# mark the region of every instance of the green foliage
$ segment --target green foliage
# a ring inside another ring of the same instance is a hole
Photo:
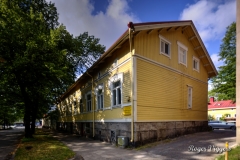
[[[211,90],[209,91],[208,92],[208,96],[210,97],[214,97],[216,101],[227,100],[228,100],[228,95],[224,93],[216,93],[216,91],[215,90]]]
[[[15,160],[65,160],[70,159],[74,157],[75,153],[69,149],[66,145],[59,141],[51,135],[53,133],[47,133],[41,132],[40,133],[38,129],[35,135],[34,133],[34,138],[23,138],[20,143],[14,157]]]
[[[240,158],[240,146],[236,146],[238,147],[230,148],[231,149],[228,154],[228,159],[231,160],[239,160]],[[214,159],[216,160],[225,160],[226,158],[225,159],[225,154],[217,156],[218,157]]]
[[[105,47],[99,44],[99,39],[89,36],[87,32],[74,37],[67,31],[65,25],[58,25],[58,18],[57,11],[54,5],[43,0],[18,0],[14,1],[8,0],[2,0],[0,3],[0,45],[0,103],[7,107],[9,112],[13,114],[12,108],[16,114],[18,110],[24,112],[25,130],[25,137],[27,133],[31,137],[29,126],[31,121],[34,126],[35,120],[41,117],[48,110],[50,105],[54,104],[60,95],[65,92],[70,85],[74,82],[76,72],[85,70],[104,52]],[[0,109],[0,114],[5,112]],[[32,125],[32,129],[36,128]]]
[[[236,24],[235,22],[228,26],[227,29],[224,39],[223,37],[222,43],[220,47],[219,60],[223,60],[224,64],[223,66],[219,67],[219,74],[211,80],[214,86],[213,92],[220,94],[222,99],[226,100],[229,99],[233,100],[235,103],[236,97]],[[219,96],[218,99],[220,99]]]
[[[224,116],[223,114],[221,118],[220,116],[220,120],[222,121],[225,121],[226,120],[226,116],[227,117],[231,114],[224,114]]]
[[[208,121],[212,121],[216,119],[215,118],[213,115],[208,115]]]

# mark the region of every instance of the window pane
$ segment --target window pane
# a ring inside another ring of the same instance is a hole
[[[102,93],[102,89],[98,89],[98,94],[101,94]]]
[[[103,95],[101,95],[100,98],[100,108],[103,108]]]
[[[87,100],[91,100],[91,94],[90,94],[88,95],[87,96]]]
[[[168,54],[169,54],[169,46],[166,42],[165,44],[165,53]]]
[[[119,86],[120,86],[120,81],[115,82],[113,84],[113,88],[115,88]]]
[[[113,105],[116,105],[116,90],[113,90]]]
[[[99,99],[97,99],[98,105],[98,109],[102,108],[100,106],[100,96],[96,97]]]
[[[119,88],[117,89],[118,93],[117,96],[118,94],[117,100],[118,98],[118,104],[121,104],[121,89]]]
[[[186,51],[183,51],[183,63],[186,64]]]

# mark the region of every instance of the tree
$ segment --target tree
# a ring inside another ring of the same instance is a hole
[[[228,99],[228,96],[224,93],[216,93],[216,91],[215,90],[212,90],[208,91],[208,97],[215,97],[216,99],[214,100],[219,101]]]
[[[221,97],[225,99],[230,99],[234,101],[235,103],[236,99],[236,23],[234,22],[229,26],[227,28],[227,32],[226,30],[225,36],[222,41],[222,43],[220,47],[219,60],[221,60],[224,62],[224,66],[220,66],[219,69],[219,74],[215,77],[212,79],[213,87],[214,85],[213,92],[223,95],[225,95]]]
[[[63,25],[58,25],[57,18],[58,20],[56,9],[53,4],[49,3],[44,0],[25,0],[20,1],[2,0],[0,3],[0,45],[1,43],[0,52],[0,77],[1,85],[9,87],[1,89],[9,93],[4,96],[10,99],[13,97],[14,104],[23,103],[25,130],[25,137],[31,137],[34,132],[36,119],[44,112],[48,110],[49,106],[53,104],[56,100],[74,81],[75,77],[75,73],[79,70],[79,66],[84,67],[86,60],[94,62],[94,58],[98,58],[104,51],[105,47],[99,44],[98,45],[99,40],[85,33],[75,38],[69,33]]]
[[[215,118],[213,115],[208,115],[208,121],[212,121],[216,119]]]

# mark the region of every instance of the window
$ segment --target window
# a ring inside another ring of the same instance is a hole
[[[187,66],[187,54],[188,48],[181,43],[179,42],[177,42],[178,46],[178,51],[179,59],[179,63],[183,64],[183,65]]]
[[[97,109],[103,109],[103,103],[104,105],[103,100],[103,85],[99,85],[96,89],[97,101]]]
[[[91,111],[91,92],[89,92],[86,96],[87,101],[85,102],[87,102],[86,107],[87,105],[87,111]]]
[[[74,106],[74,113],[76,116],[77,112],[77,102],[75,101],[73,102]]]
[[[193,70],[199,71],[199,59],[198,59],[195,57],[193,57]]]
[[[165,39],[165,38],[159,35],[160,39],[160,53],[169,57],[171,56],[171,48],[170,50],[171,46],[171,43]]]
[[[116,67],[118,64],[118,59],[115,59],[113,63],[113,67]]]
[[[190,86],[188,86],[188,108],[192,108],[192,87]]]
[[[122,101],[122,87],[123,77],[123,73],[117,73],[119,74],[115,74],[113,77],[112,76],[108,82],[108,85],[111,91],[111,106],[114,107],[121,107]]]
[[[112,98],[113,106],[120,105],[121,103],[121,85],[120,80],[117,81],[112,83],[113,88],[112,89]]]
[[[98,72],[97,78],[99,79],[101,76],[100,72]]]
[[[72,106],[71,102],[68,106],[69,114],[73,113],[72,112]]]
[[[98,109],[102,109],[103,107],[103,94],[102,89],[100,89],[98,90],[97,99],[98,105]]]
[[[80,102],[80,113],[83,113],[83,102],[81,97],[79,104]]]

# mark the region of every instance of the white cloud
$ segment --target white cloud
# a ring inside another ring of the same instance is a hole
[[[193,20],[194,23],[197,28],[200,35],[204,42],[211,40],[222,38],[226,30],[226,27],[229,25],[234,21],[236,21],[236,1],[234,0],[216,1],[202,0],[192,5],[188,5],[183,11],[180,16],[181,21],[182,20]]]
[[[223,61],[221,61],[217,60],[221,57],[217,56],[219,55],[215,53],[216,54],[212,54],[211,57],[212,60],[217,70],[219,66],[223,66],[224,65]]]
[[[59,22],[64,24],[69,32],[75,36],[79,35],[80,33],[87,32],[91,35],[93,35],[97,38],[100,38],[100,44],[105,45],[107,50],[122,34],[127,29],[127,25],[129,21],[135,22],[139,22],[139,19],[129,11],[129,7],[126,0],[110,0],[105,12],[101,11],[94,15],[92,14],[94,10],[94,6],[90,0],[73,0],[69,1],[63,0],[50,0],[54,2],[59,14]]]

